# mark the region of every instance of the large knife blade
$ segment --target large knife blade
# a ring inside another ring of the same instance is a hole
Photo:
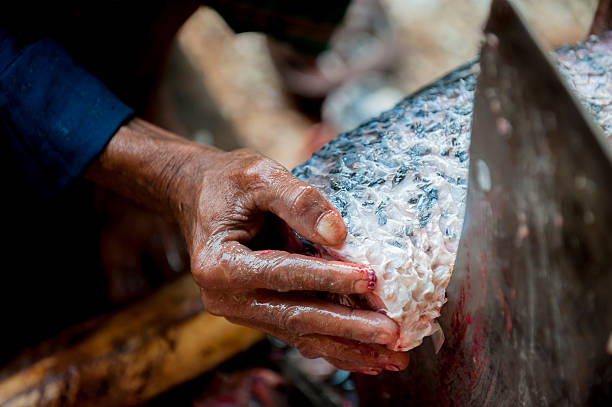
[[[608,355],[607,344],[612,332],[612,231],[612,154],[608,143],[567,87],[516,11],[505,1],[497,0],[493,3],[481,57],[481,69],[475,99],[470,156],[470,180],[465,224],[451,292],[462,292],[466,303],[454,309],[455,319],[470,315],[473,322],[466,330],[478,351],[473,368],[479,377],[468,400],[474,401],[489,397],[505,405],[584,405],[605,399],[612,400],[612,356]]]
[[[453,277],[447,290],[448,303],[443,307],[440,322],[447,337],[440,353],[436,356],[428,342],[411,352],[411,367],[401,376],[385,374],[379,405],[493,406],[540,405],[609,405],[612,400],[612,356],[609,348],[612,332],[612,153],[599,128],[594,125],[567,87],[515,9],[506,0],[494,0],[481,55],[481,67],[475,99],[470,155],[469,188],[465,222]]]

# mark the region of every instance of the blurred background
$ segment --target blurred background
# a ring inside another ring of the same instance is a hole
[[[490,0],[353,0],[342,25],[332,38],[330,48],[315,59],[306,61],[262,34],[251,32],[235,34],[215,10],[202,6],[187,21],[176,36],[160,79],[147,105],[145,117],[154,123],[193,140],[228,150],[243,147],[253,148],[292,169],[340,132],[346,131],[392,107],[403,98],[476,56],[480,47],[482,27],[487,16]],[[209,372],[151,401],[148,406],[182,405],[205,406],[357,406],[354,378],[347,372],[339,371],[324,362],[307,360],[273,340],[264,340]],[[189,260],[178,228],[157,216],[106,192],[97,191],[95,216],[100,219],[99,236],[95,236],[103,277],[95,282],[90,276],[80,276],[84,284],[105,286],[108,298],[99,313],[132,304],[188,272]],[[598,0],[516,0],[517,4],[540,39],[548,47],[574,43],[586,37]],[[41,357],[73,344],[98,324],[94,321],[75,336],[65,335],[69,339],[47,342],[0,371],[0,380]],[[201,311],[197,290],[190,280],[179,287],[176,301],[189,311],[179,315],[186,320]],[[176,317],[153,313],[147,323],[154,324],[166,317],[174,325]],[[205,326],[187,331],[193,337],[207,331]]]
[[[434,80],[477,54],[481,37],[481,30],[488,13],[490,0],[362,0],[353,2],[347,17],[353,30],[333,37],[331,50],[319,56],[317,63],[326,75],[334,76],[334,69],[347,74],[330,88],[319,107],[305,109],[287,89],[271,55],[266,37],[258,33],[243,33],[235,35],[215,11],[204,7],[200,8],[181,29],[174,45],[156,101],[162,107],[151,119],[192,139],[226,148],[242,146],[253,148],[275,159],[290,168],[305,160],[328,139],[391,107],[405,96]],[[576,42],[587,34],[597,0],[522,0],[516,2],[527,17],[532,27],[547,45],[552,46]],[[343,72],[344,65],[353,65]]]

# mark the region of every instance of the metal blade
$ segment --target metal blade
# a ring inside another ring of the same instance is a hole
[[[496,406],[537,405],[609,405],[612,400],[612,254],[612,154],[607,143],[570,92],[513,7],[504,0],[494,0],[481,57],[481,71],[476,92],[470,153],[470,179],[465,223],[453,277],[447,290],[448,302],[443,308],[440,322],[447,338],[439,355],[435,356],[428,342],[411,352],[412,365],[403,376],[385,375],[390,394],[378,405],[492,405]]]
[[[534,405],[584,405],[605,399],[612,400],[612,357],[608,353],[607,344],[612,332],[612,274],[610,257],[612,253],[612,156],[607,141],[584,112],[517,14],[506,1],[494,1],[481,58],[481,70],[475,99],[471,145],[470,183],[464,231],[451,293],[463,293],[465,304],[456,303],[454,314],[456,320],[469,316],[473,323],[466,325],[466,336],[478,351],[472,369],[479,377],[468,400],[473,401],[488,397],[502,403]]]

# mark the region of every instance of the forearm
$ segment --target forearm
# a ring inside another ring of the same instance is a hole
[[[201,178],[194,175],[207,170],[224,153],[213,147],[204,146],[175,135],[136,117],[120,127],[103,151],[87,170],[84,176],[96,184],[155,210],[168,217],[177,218],[179,212],[188,211],[190,206],[195,205],[196,192],[201,186],[195,185]]]

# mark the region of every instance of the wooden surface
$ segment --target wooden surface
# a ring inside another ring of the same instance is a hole
[[[0,374],[0,407],[33,406],[119,406],[139,404],[176,385],[193,378],[210,369],[239,352],[243,351],[263,337],[261,333],[235,325],[202,311],[198,290],[190,276],[185,276],[144,300],[125,309],[85,325],[85,329],[63,337],[60,344],[54,343],[52,348],[60,349],[24,368],[6,367]]]

